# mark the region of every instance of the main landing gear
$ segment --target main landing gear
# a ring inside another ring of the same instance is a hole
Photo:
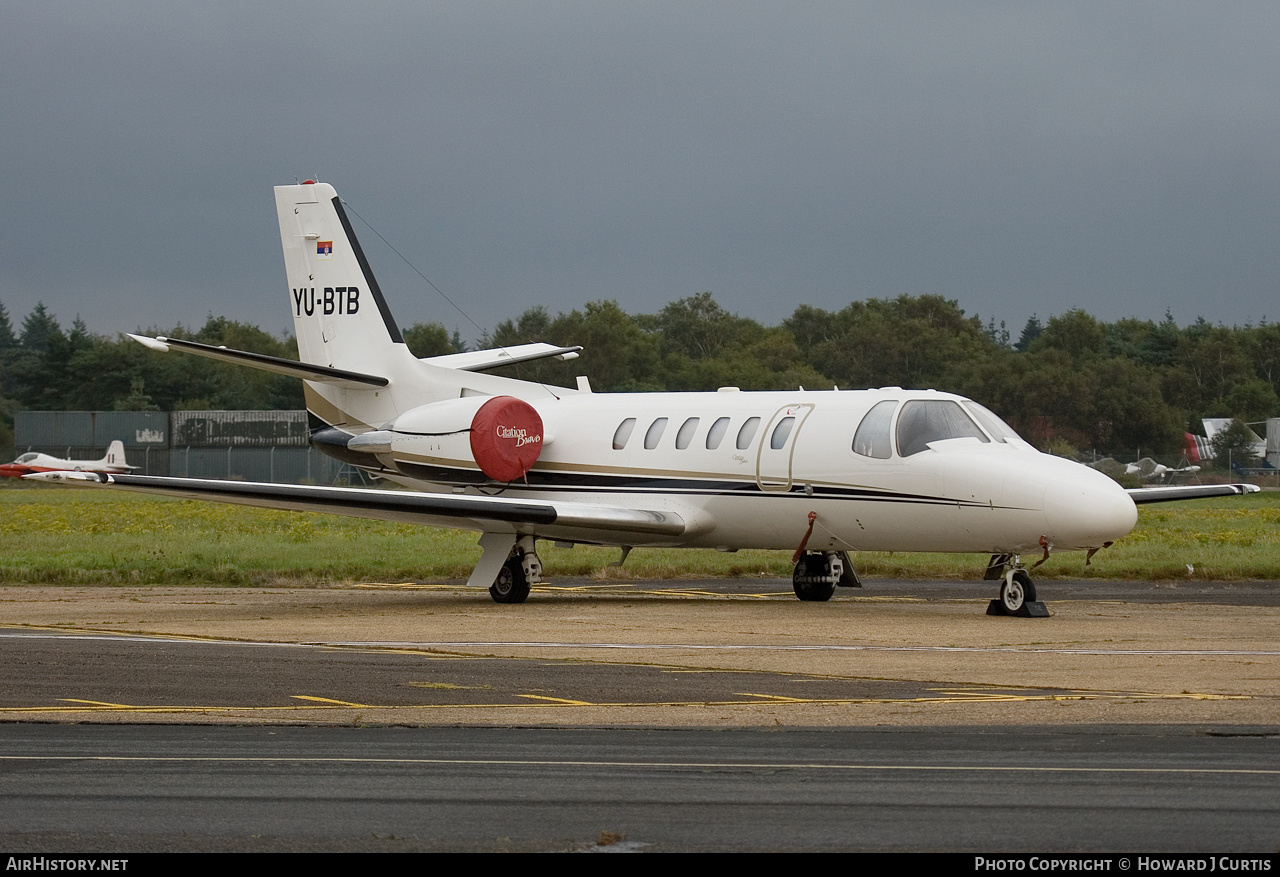
[[[1016,555],[993,555],[983,580],[1000,580],[999,596],[989,602],[987,615],[1004,615],[1022,617],[1049,617],[1050,613],[1043,602],[1038,601],[1034,583]]]
[[[486,533],[481,536],[480,543],[484,553],[468,581],[468,585],[482,586],[487,583],[491,598],[497,603],[516,604],[524,602],[530,593],[531,585],[542,582],[542,566],[535,549],[534,539],[530,536],[517,538],[510,534]]]
[[[525,558],[513,556],[504,563],[489,591],[491,597],[495,602],[513,604],[524,602],[528,597],[531,587],[530,577],[525,570]]]
[[[497,603],[514,604],[523,603],[530,593],[531,585],[542,581],[541,573],[542,569],[540,560],[533,550],[524,551],[518,544],[512,550],[512,554],[503,564],[489,590],[492,599]]]
[[[793,588],[797,598],[803,601],[827,601],[832,597],[835,587],[862,587],[853,569],[846,553],[842,552],[807,552],[800,554],[795,563],[793,578]]]
[[[845,587],[862,587],[845,551],[808,551],[807,547],[818,517],[814,510],[807,514],[808,526],[792,558],[794,566],[793,587],[796,596],[803,601],[826,601],[831,598],[837,585]]]

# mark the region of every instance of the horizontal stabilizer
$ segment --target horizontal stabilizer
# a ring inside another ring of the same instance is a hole
[[[129,333],[129,337],[151,349],[166,352],[175,350],[235,364],[248,366],[266,371],[311,381],[364,388],[369,387],[386,387],[389,382],[387,378],[318,365],[305,363],[262,354],[236,350],[185,340],[162,337],[151,338]]]
[[[545,501],[372,489],[58,471],[28,476],[34,480],[119,488],[142,492],[268,508],[317,512],[398,522],[494,531],[499,525],[511,532],[524,532],[524,525],[536,526],[539,536],[585,542],[600,541],[610,534],[627,534],[639,541],[659,541],[690,534],[685,520],[675,513],[561,501]]]
[[[1175,501],[1222,496],[1232,496],[1259,492],[1261,488],[1256,485],[1240,483],[1236,484],[1198,485],[1141,488],[1130,489],[1126,491],[1135,504]]]
[[[476,351],[425,358],[423,361],[433,365],[465,371],[478,372],[513,364],[533,361],[546,358],[557,358],[561,360],[575,359],[583,348],[579,346],[569,347],[557,347],[550,344],[540,342],[501,348]]]

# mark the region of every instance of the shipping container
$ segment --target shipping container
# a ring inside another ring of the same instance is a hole
[[[170,415],[166,412],[156,411],[111,411],[90,413],[93,420],[94,444],[105,448],[111,441],[118,440],[123,442],[127,450],[146,448],[169,448]]]
[[[96,443],[93,427],[93,412],[73,411],[23,411],[15,414],[15,446],[20,454],[33,447],[48,448],[63,448],[56,455],[67,458],[66,448],[71,447],[93,447]]]
[[[308,447],[309,430],[305,411],[220,411],[174,411],[170,416],[171,432],[170,447],[215,448],[238,447]]]

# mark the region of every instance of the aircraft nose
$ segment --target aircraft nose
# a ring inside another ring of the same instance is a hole
[[[1057,549],[1094,548],[1121,538],[1132,530],[1137,520],[1137,509],[1131,498],[1115,481],[1100,473],[1081,467],[1081,471],[1070,477],[1058,479],[1050,484],[1045,495],[1045,510],[1049,531],[1049,538]]]

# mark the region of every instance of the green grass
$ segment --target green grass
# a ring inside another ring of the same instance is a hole
[[[305,513],[266,510],[107,491],[19,485],[0,489],[0,583],[101,584],[309,585],[347,581],[432,581],[465,578],[479,556],[475,533]],[[1036,578],[1225,579],[1280,579],[1280,492],[1141,507],[1138,528],[1114,546],[1097,554],[1088,568],[1080,551],[1055,555],[1035,572]],[[662,578],[744,576],[790,577],[789,552],[636,549],[622,570],[606,565],[618,559],[618,550],[580,546],[569,550],[539,542],[539,553],[549,576],[591,575],[603,578]],[[987,558],[973,555],[860,553],[853,556],[855,568],[863,577],[978,578]]]

